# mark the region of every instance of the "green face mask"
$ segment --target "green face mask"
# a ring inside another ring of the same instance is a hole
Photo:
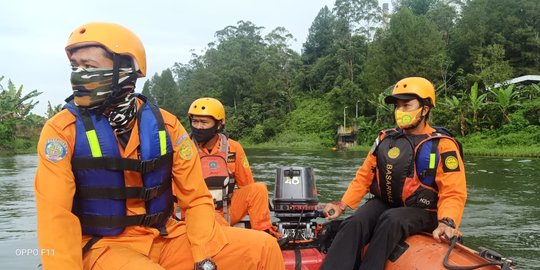
[[[89,108],[93,108],[97,107],[107,99],[112,90],[113,68],[83,68],[79,67],[71,73],[71,81],[74,97],[75,104],[80,107]],[[118,84],[120,85],[133,73],[132,68],[120,68],[119,73],[119,80]]]
[[[403,129],[408,129],[417,126],[418,124],[422,119],[423,118],[421,114],[422,110],[422,106],[416,110],[409,112],[404,112],[401,110],[396,109],[394,113],[395,115],[395,119],[398,126]]]
[[[71,73],[71,81],[74,97],[75,104],[80,107],[91,108],[98,106],[108,97],[112,90],[112,84],[113,68],[83,68],[79,67]]]

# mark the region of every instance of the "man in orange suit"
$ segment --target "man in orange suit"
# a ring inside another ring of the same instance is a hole
[[[238,142],[229,138],[223,133],[226,121],[224,105],[217,99],[205,97],[195,100],[191,105],[188,112],[191,125],[191,136],[197,147],[201,161],[205,180],[213,196],[218,218],[224,224],[235,225],[245,216],[249,214],[251,228],[256,230],[265,231],[279,238],[271,222],[268,203],[268,192],[265,184],[255,182],[244,150]],[[233,189],[237,183],[238,189]]]
[[[146,60],[144,46],[134,33],[122,26],[110,23],[90,23],[75,29],[70,36],[65,50],[72,66],[71,80],[73,94],[63,110],[48,121],[43,128],[38,145],[38,166],[35,179],[38,242],[40,248],[55,251],[42,257],[43,269],[50,269],[284,269],[283,259],[277,242],[266,233],[244,229],[220,226],[215,219],[212,197],[204,182],[197,149],[176,117],[148,102],[145,97],[134,93],[135,80],[146,75]],[[172,218],[175,201],[185,210],[185,219],[181,221]]]
[[[391,95],[385,98],[385,102],[394,105],[394,114],[398,128],[382,130],[369,153],[340,201],[327,204],[324,211],[328,219],[336,219],[349,207],[355,209],[368,191],[374,195],[349,218],[343,221],[322,265],[321,269],[356,269],[383,270],[386,261],[397,244],[410,235],[422,232],[432,232],[435,239],[440,242],[442,237],[453,237],[456,233],[461,220],[467,195],[465,173],[460,146],[445,129],[431,127],[428,123],[429,113],[436,103],[434,86],[428,80],[418,77],[408,77],[397,82]],[[361,256],[362,249],[369,243],[365,256]]]

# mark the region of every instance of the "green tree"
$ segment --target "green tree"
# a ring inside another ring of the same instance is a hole
[[[472,117],[473,131],[476,131],[478,128],[478,113],[484,104],[485,98],[486,100],[487,93],[482,94],[478,96],[478,83],[476,82],[471,86],[469,95],[470,107],[471,110],[473,115]]]
[[[370,53],[366,62],[365,71],[367,75],[362,76],[365,78],[374,73],[383,73],[384,75],[377,76],[376,80],[371,79],[367,81],[367,85],[371,92],[381,91],[394,83],[404,77],[414,75],[429,78],[435,82],[441,79],[441,69],[448,65],[448,60],[443,39],[435,24],[424,16],[420,16],[414,15],[408,8],[403,8],[393,15],[390,21],[388,30],[382,32],[376,36],[376,40],[371,44]]]
[[[470,0],[462,9],[462,16],[457,22],[455,30],[451,37],[451,45],[452,57],[455,61],[457,66],[462,67],[466,73],[475,73],[473,64],[478,54],[483,54],[483,49],[489,45],[500,44],[504,50],[504,54],[510,65],[515,71],[517,75],[534,74],[540,69],[540,25],[537,18],[540,13],[540,6],[536,0],[517,0],[513,1],[501,0]]]
[[[38,92],[37,90],[33,90],[29,93],[23,96],[23,85],[21,85],[17,88],[9,79],[7,88],[0,84],[0,122],[6,121],[10,119],[24,119],[30,112],[40,101],[34,101],[31,99],[38,96],[43,92]],[[0,83],[4,78],[2,75],[0,78]]]
[[[384,47],[384,43],[387,38],[387,31],[380,30],[376,35],[373,41],[369,44],[367,58],[361,75],[362,81],[366,84],[369,95],[373,94],[376,96],[392,84],[393,79],[387,71],[391,65],[386,54],[386,48]]]
[[[49,119],[51,118],[63,109],[63,105],[62,104],[58,104],[54,106],[52,105],[51,104],[49,100],[48,102],[46,116],[47,119]]]
[[[303,45],[303,51],[302,58],[304,65],[301,69],[298,79],[298,84],[301,91],[313,94],[319,94],[327,92],[331,90],[334,84],[335,79],[337,76],[337,72],[335,68],[337,65],[335,57],[333,56],[335,49],[337,21],[335,17],[326,6],[321,9],[311,25],[306,42]]]
[[[443,106],[448,110],[454,112],[455,121],[457,129],[462,137],[463,136],[464,136],[466,132],[466,118],[463,103],[464,105],[463,96],[459,98],[455,96],[451,96],[449,97],[445,97],[443,101]]]
[[[333,116],[331,118],[337,126],[340,123],[343,116],[343,109],[346,105],[350,108],[354,108],[356,100],[360,100],[359,97],[361,94],[360,90],[356,84],[349,80],[345,80],[340,86],[336,85],[326,96],[328,101],[332,106]],[[352,118],[350,115],[349,113],[349,117]]]
[[[527,99],[532,100],[538,98],[540,95],[540,84],[533,84],[526,86],[520,90],[520,92],[524,99]]]
[[[492,45],[489,45],[478,54],[476,55],[476,59],[473,65],[476,70],[476,76],[470,76],[477,80],[481,80],[484,84],[488,86],[492,86],[496,83],[504,81],[512,77],[513,73],[512,67],[510,66],[508,61],[505,62],[504,49],[501,45],[496,44]]]
[[[253,81],[253,77],[264,57],[264,53],[265,47],[263,38],[260,33],[262,27],[259,27],[250,22],[239,21],[237,26],[229,26],[222,30],[216,32],[216,35],[218,43],[215,50],[210,50],[205,56],[207,63],[211,64],[210,69],[218,75],[219,88],[222,101],[230,105],[236,110],[239,103],[252,92],[254,86]]]
[[[39,102],[32,99],[42,94],[36,90],[30,91],[31,92],[23,96],[23,85],[17,87],[9,80],[6,89],[1,82],[4,77],[1,75],[0,79],[0,149],[9,150],[13,150],[15,147],[14,141],[15,142],[17,131],[17,126],[29,116],[30,112]]]
[[[362,35],[368,39],[371,39],[378,25],[382,20],[382,10],[379,6],[377,0],[336,0],[334,10],[339,20],[345,21],[352,33]]]
[[[278,27],[265,36],[266,50],[267,57],[260,65],[256,75],[257,80],[255,85],[256,93],[265,93],[259,101],[264,105],[263,109],[272,110],[278,109],[279,110],[271,114],[276,118],[281,118],[285,113],[293,110],[296,86],[294,81],[299,74],[302,63],[300,55],[287,46],[294,38],[284,27]],[[262,85],[257,82],[266,81]]]
[[[334,109],[333,120],[337,121],[340,117],[337,111],[345,106],[354,106],[356,101],[360,100],[365,103],[366,92],[364,90],[362,79],[360,75],[364,66],[368,48],[368,41],[376,24],[380,21],[381,13],[376,1],[366,0],[338,0],[333,11],[336,15],[329,15],[329,10],[323,9],[310,29],[310,33],[331,33],[322,27],[332,26],[332,41],[327,38],[331,35],[312,35],[313,39],[307,44],[329,44],[323,54],[314,61],[305,61],[304,71],[301,75],[301,87],[304,91],[321,97],[325,94]],[[360,106],[361,110],[366,106]]]
[[[419,15],[425,15],[440,1],[436,0],[397,0],[393,1],[393,6],[394,6],[396,10],[400,10],[402,8],[407,8],[411,10],[414,14]]]
[[[338,68],[338,64],[335,55],[328,55],[318,59],[313,65],[303,67],[301,87],[303,91],[313,95],[321,96],[321,94],[327,93],[332,89],[337,78],[339,76],[337,66]]]
[[[455,21],[458,17],[457,7],[448,3],[441,1],[436,1],[432,6],[426,13],[427,18],[429,18],[437,27],[442,34],[445,42],[447,45],[449,42],[449,38],[450,32],[454,30],[455,25]]]
[[[367,55],[367,40],[362,36],[352,36],[350,39],[343,43],[338,45],[338,49],[336,52],[336,56],[339,67],[339,73],[341,78],[337,78],[337,83],[340,83],[346,79],[357,84],[361,83],[357,77],[362,71],[363,66],[365,62],[365,58]]]
[[[431,6],[426,13],[426,17],[434,23],[437,27],[442,36],[446,48],[450,45],[450,34],[455,27],[455,22],[458,17],[457,9],[461,6],[448,2],[437,0]],[[448,89],[447,81],[452,77],[451,66],[452,68],[453,60],[449,56],[446,49],[445,53],[440,53],[437,58],[438,58],[435,62],[435,67],[440,71],[439,75],[442,81],[445,82],[444,87],[444,92],[446,93]]]
[[[327,5],[321,9],[309,28],[308,36],[305,43],[303,45],[303,52],[302,57],[305,64],[309,65],[314,64],[317,59],[328,54],[334,42],[335,36],[335,25],[336,21],[335,17],[328,8]]]
[[[198,98],[207,96],[210,97],[214,97],[219,99],[221,95],[219,74],[213,72],[213,65],[204,63],[205,55],[196,55],[194,54],[192,59],[187,64],[177,63],[174,64],[173,70],[179,89],[179,102],[178,107],[181,115],[185,115],[187,112],[192,102]],[[184,117],[179,117],[181,121],[185,119]],[[213,50],[212,53],[216,53]]]
[[[511,84],[506,87],[502,87],[488,90],[495,96],[496,104],[499,108],[501,112],[504,123],[510,123],[509,114],[509,110],[512,106],[516,105],[516,98],[518,95],[518,91],[514,90],[515,85]]]
[[[161,75],[155,74],[152,78],[150,83],[145,83],[145,87],[143,87],[143,91],[147,96],[150,92],[150,98],[155,100],[158,105],[162,108],[178,116],[186,112],[181,112],[178,105],[179,101],[179,91],[170,69],[165,69],[167,70],[162,71]]]
[[[151,80],[146,80],[143,86],[143,88],[141,92],[141,94],[145,96],[153,101],[155,101],[151,93],[151,84],[152,84]]]
[[[174,71],[180,91],[180,104],[189,104],[196,98],[207,96],[218,98],[227,108],[228,130],[235,136],[249,136],[251,130],[257,126],[257,134],[251,134],[261,140],[267,140],[278,132],[284,122],[279,120],[284,118],[286,114],[294,109],[294,104],[298,83],[295,82],[302,64],[299,54],[290,49],[289,45],[294,38],[283,26],[272,30],[264,38],[260,33],[262,29],[250,22],[241,21],[235,26],[229,26],[216,32],[216,41],[209,44],[209,48],[201,55],[194,55],[188,64],[175,64]],[[260,130],[264,131],[264,136],[260,136]]]
[[[386,91],[378,94],[372,93],[368,99],[368,102],[374,107],[376,111],[375,120],[374,124],[378,124],[382,126],[386,126],[393,123],[393,106],[385,103],[384,100],[388,93],[384,93],[390,91]]]
[[[37,142],[43,126],[47,119],[45,117],[30,113],[21,121],[16,121],[16,137],[17,137],[15,146],[16,150],[29,151],[27,150],[35,151]]]

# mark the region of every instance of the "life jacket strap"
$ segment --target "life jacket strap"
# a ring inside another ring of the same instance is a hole
[[[75,170],[98,169],[105,169],[119,171],[125,170],[141,172],[142,174],[154,171],[164,166],[172,163],[173,151],[159,157],[149,160],[142,160],[125,158],[103,157],[95,158],[97,157],[74,157],[72,160],[72,169]]]
[[[146,214],[123,216],[107,216],[85,215],[84,214],[79,216],[80,221],[82,226],[96,228],[108,228],[134,226],[139,226],[150,227],[154,225],[159,224],[163,219],[169,217],[163,212],[159,212],[152,214]]]
[[[76,196],[81,199],[116,199],[120,200],[129,199],[142,199],[148,201],[155,198],[159,196],[171,188],[172,184],[172,178],[168,178],[162,183],[158,186],[153,187],[149,188],[141,187],[122,187],[118,188],[110,187],[93,187],[77,186],[76,192]]]
[[[163,227],[159,227],[158,229],[160,233],[160,237],[161,236],[163,237],[168,236],[168,232],[165,226],[161,226]]]
[[[82,249],[82,253],[84,257],[84,255],[93,245],[101,239],[102,239],[102,236],[93,236],[85,245]]]
[[[435,164],[438,147],[440,139],[432,139],[429,161],[427,168],[418,174],[419,178],[422,179],[428,176],[432,176],[434,177],[436,176],[437,164]]]

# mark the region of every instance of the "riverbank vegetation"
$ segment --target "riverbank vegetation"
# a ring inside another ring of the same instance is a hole
[[[423,76],[433,81],[437,89],[437,105],[432,114],[431,123],[447,128],[463,142],[466,154],[540,156],[540,87],[537,81],[527,81],[517,84],[503,83],[510,79],[525,75],[540,75],[540,25],[537,21],[540,8],[536,0],[471,0],[467,1],[431,0],[394,0],[392,10],[385,11],[373,0],[337,0],[333,8],[323,7],[313,21],[301,53],[292,50],[290,45],[294,38],[286,29],[279,27],[269,31],[248,21],[239,21],[216,32],[215,37],[201,53],[194,53],[189,63],[179,63],[152,76],[144,85],[142,93],[179,117],[185,126],[190,127],[185,116],[192,101],[203,96],[216,97],[224,103],[227,113],[227,129],[232,137],[254,147],[278,147],[331,148],[335,145],[337,127],[342,124],[357,131],[358,149],[369,149],[379,129],[393,127],[392,108],[383,102],[383,98],[391,92],[392,85],[400,79],[409,76]],[[15,125],[0,127],[0,132],[34,134],[27,131],[17,131],[17,125],[32,129],[23,116]],[[2,148],[18,149],[11,138],[1,136]],[[49,106],[51,114],[56,107]]]

